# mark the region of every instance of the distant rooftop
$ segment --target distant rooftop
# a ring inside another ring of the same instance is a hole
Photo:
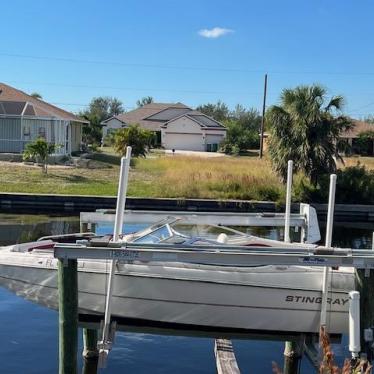
[[[140,124],[142,127],[152,131],[160,130],[160,125],[168,120],[167,118],[172,118],[173,115],[178,116],[184,111],[191,111],[192,109],[187,106],[183,104],[178,102],[179,103],[153,103],[147,104],[134,110],[113,117],[126,124]],[[110,118],[102,122],[104,124],[111,119]]]
[[[0,82],[0,115],[22,115],[44,117],[53,117],[59,119],[84,123],[88,123],[88,121],[80,118],[74,114],[59,108],[42,100],[36,98],[10,86]]]
[[[362,133],[369,131],[374,131],[374,124],[373,124],[366,122],[357,120],[353,120],[354,127],[350,130],[344,132],[339,136],[342,138],[356,138]]]
[[[224,127],[223,125],[211,118],[198,111],[196,111],[185,105],[179,102],[177,103],[151,103],[126,113],[124,113],[114,117],[125,124],[133,124],[137,123],[143,127],[153,131],[158,130],[168,122],[185,115],[189,116],[193,120],[198,123],[203,127]],[[102,123],[104,124],[110,120],[108,119]]]

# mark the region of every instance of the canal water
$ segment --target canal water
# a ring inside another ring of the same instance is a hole
[[[0,288],[0,373],[5,374],[23,373],[28,374],[45,374],[56,373],[58,369],[58,316],[57,312],[26,301],[4,289]],[[145,332],[141,333],[117,332],[115,344],[109,358],[107,369],[98,371],[104,373],[189,373],[216,373],[212,339],[206,338],[165,335],[157,335]],[[79,219],[75,217],[52,217],[41,215],[0,215],[0,245],[30,241],[45,235],[79,232]],[[275,341],[266,341],[234,340],[233,344],[239,365],[243,373],[255,372],[270,373],[273,360],[282,368],[284,343]],[[371,248],[371,242],[373,227],[350,226],[334,228],[334,245],[355,248]],[[342,344],[333,347],[339,363],[348,356],[347,341],[345,338]],[[273,238],[278,234],[277,230],[257,229],[254,233]],[[305,357],[301,364],[301,373],[315,373]],[[79,349],[82,349],[81,332],[80,335]],[[80,370],[82,370],[82,361],[79,354]],[[106,230],[105,226],[101,228],[102,232]]]

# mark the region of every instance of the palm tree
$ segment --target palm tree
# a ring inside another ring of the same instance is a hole
[[[34,92],[29,95],[37,99],[42,99],[42,95],[37,92]]]
[[[48,143],[44,138],[38,138],[33,142],[27,144],[23,153],[23,160],[35,159],[39,159],[43,163],[43,167],[42,172],[47,174],[47,166],[48,156],[52,154],[58,147],[58,145],[52,143]]]
[[[291,89],[286,89],[282,91],[280,105],[270,107],[267,112],[266,119],[270,132],[268,148],[273,167],[285,182],[287,171],[287,161],[293,159],[296,171],[302,171],[309,177],[314,186],[318,185],[318,175],[331,173],[336,171],[336,159],[342,160],[337,151],[337,143],[340,132],[353,127],[351,119],[341,114],[344,101],[342,96],[334,96],[327,103],[326,96],[326,89],[319,85],[302,86]]]
[[[138,99],[136,103],[139,108],[147,104],[150,104],[154,102],[154,101],[153,97],[149,96],[145,96],[147,97],[143,97],[143,98],[139,100]]]

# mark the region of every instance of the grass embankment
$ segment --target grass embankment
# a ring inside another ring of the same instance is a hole
[[[108,195],[116,195],[116,192],[119,168],[111,165],[98,169],[91,169],[59,167],[49,167],[48,174],[43,176],[40,168],[26,165],[18,165],[11,163],[2,162],[0,165],[0,192],[18,192],[35,193],[58,194]]]
[[[128,196],[147,197],[204,198],[221,199],[238,199],[284,201],[284,187],[271,169],[270,163],[267,159],[260,160],[254,157],[228,157],[208,158],[189,156],[152,154],[149,158],[135,160],[130,175]],[[40,168],[23,164],[0,162],[0,192],[22,192],[60,194],[93,195],[116,195],[119,170],[120,158],[112,153],[102,153],[95,155],[90,168],[50,167],[47,176],[43,175]],[[357,161],[369,168],[374,169],[374,158],[350,158],[346,160],[346,165],[356,165]]]
[[[130,179],[129,191],[131,195],[146,196],[197,198],[238,199],[269,200],[277,200],[284,189],[278,179],[274,174],[268,161],[247,157],[233,158],[229,157],[211,158],[205,158],[182,156],[170,156],[151,159],[141,159],[137,160],[135,169]]]
[[[206,198],[270,200],[276,200],[282,192],[282,186],[277,178],[272,172],[268,161],[247,157],[233,158],[229,157],[209,158],[203,158],[191,156],[163,156],[159,157],[135,160],[134,165],[130,173],[128,196],[149,197]],[[96,195],[116,195],[120,159],[112,154],[99,154],[94,157],[96,166],[101,168],[83,168],[49,167],[48,175],[42,175],[40,168],[28,165],[0,162],[0,192],[19,192],[65,194]]]

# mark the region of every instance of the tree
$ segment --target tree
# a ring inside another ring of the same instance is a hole
[[[27,144],[23,153],[23,160],[35,159],[41,161],[43,164],[42,172],[47,174],[47,166],[48,158],[59,146],[53,143],[49,143],[43,138],[38,138],[33,142]]]
[[[37,92],[34,92],[29,95],[37,99],[42,99],[42,95]]]
[[[145,157],[147,152],[150,147],[153,135],[153,132],[140,128],[139,124],[132,124],[128,127],[117,130],[114,136],[114,148],[116,152],[122,156],[126,154],[126,147],[131,145],[132,149],[132,155],[135,157],[141,156]]]
[[[252,148],[258,148],[259,138],[259,128],[261,121],[261,117],[256,109],[251,109],[247,110],[238,104],[232,113],[230,119],[225,121],[224,123],[227,128],[226,138],[221,145],[221,149],[226,153],[231,154],[237,154]]]
[[[81,111],[78,115],[84,118],[90,122],[90,124],[83,127],[83,135],[86,143],[93,144],[100,144],[102,137],[102,127],[101,122],[109,118],[120,114],[124,112],[124,110],[122,102],[116,98],[110,97],[97,97],[92,99],[87,110]]]
[[[141,107],[147,104],[153,103],[154,101],[153,97],[149,96],[145,96],[147,97],[143,97],[143,98],[139,100],[138,99],[136,103],[138,107]]]
[[[340,133],[345,130],[350,129],[353,125],[351,119],[341,114],[344,99],[340,96],[334,96],[327,102],[325,89],[319,85],[303,86],[283,90],[280,98],[282,103],[278,106],[271,106],[266,114],[270,132],[269,143],[269,152],[273,167],[285,182],[287,171],[287,161],[293,159],[295,170],[304,172],[314,186],[318,185],[318,177],[322,174],[328,174],[336,171],[335,157],[342,160],[338,153],[336,144]]]
[[[354,148],[356,152],[364,156],[372,156],[374,152],[374,124],[373,126],[373,130],[369,130],[361,133],[359,134]]]
[[[219,100],[216,104],[212,104],[210,103],[198,106],[195,110],[202,112],[202,113],[211,117],[218,121],[222,122],[230,118],[230,111],[227,105],[226,104]]]

